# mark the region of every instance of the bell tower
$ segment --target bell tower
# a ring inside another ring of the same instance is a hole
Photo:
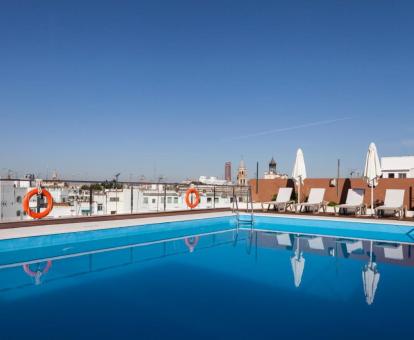
[[[246,186],[247,184],[247,169],[245,165],[243,158],[240,162],[237,175],[237,184],[240,186]]]
[[[271,161],[269,163],[269,174],[277,174],[277,164],[273,157],[272,157]]]

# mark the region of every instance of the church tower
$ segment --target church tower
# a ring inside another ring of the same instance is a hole
[[[273,156],[271,160],[269,163],[269,174],[277,174],[277,164],[274,159]]]
[[[240,162],[237,175],[237,184],[240,186],[246,186],[247,184],[247,169],[245,166],[245,164],[243,158]]]

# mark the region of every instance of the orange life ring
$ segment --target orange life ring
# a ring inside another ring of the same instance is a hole
[[[29,206],[30,199],[34,196],[38,194],[38,190],[37,188],[28,192],[24,198],[23,203],[23,208],[26,213],[33,218],[40,219],[45,217],[50,213],[53,208],[53,200],[52,196],[47,190],[43,189],[41,191],[42,195],[44,195],[47,199],[47,205],[46,209],[41,212],[38,213],[31,210]]]
[[[199,236],[195,236],[193,237],[189,237],[185,238],[185,243],[188,248],[190,253],[192,253],[197,245],[199,240]]]
[[[192,209],[196,207],[197,207],[200,202],[200,196],[198,191],[194,188],[190,188],[186,191],[185,200],[185,201],[188,207]],[[193,194],[195,195],[195,200],[192,202],[190,198],[192,193]]]

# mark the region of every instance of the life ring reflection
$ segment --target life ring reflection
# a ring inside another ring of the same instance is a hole
[[[29,267],[34,265],[25,264],[23,265],[23,269],[26,274],[34,279],[34,281],[35,285],[39,285],[43,282],[41,282],[42,276],[46,274],[48,272],[52,265],[52,261],[48,260],[42,269],[42,265],[45,262],[41,263],[36,263],[37,267],[34,271]]]
[[[184,239],[186,245],[189,250],[190,253],[194,252],[195,248],[197,245],[199,241],[199,236],[194,236],[192,237],[188,237]]]

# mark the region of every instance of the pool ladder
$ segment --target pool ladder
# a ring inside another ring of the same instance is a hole
[[[253,229],[254,221],[254,209],[253,204],[251,187],[249,185],[247,192],[246,212],[249,213],[248,218],[243,218],[241,217],[246,217],[246,215],[240,215],[240,210],[238,204],[238,198],[234,190],[233,193],[232,211],[235,215],[236,219],[237,230],[241,225],[250,225],[252,230]]]

